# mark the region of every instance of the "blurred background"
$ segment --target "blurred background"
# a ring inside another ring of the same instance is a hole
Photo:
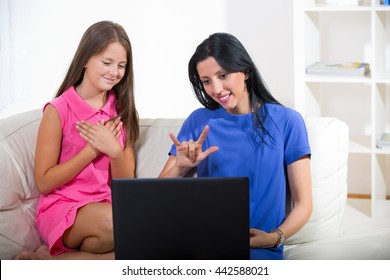
[[[177,0],[113,0],[109,1],[95,0],[0,0],[0,118],[32,109],[42,108],[47,101],[51,100],[63,79],[83,33],[92,24],[101,20],[110,20],[121,24],[129,35],[133,49],[136,105],[141,118],[170,117],[184,118],[193,110],[201,106],[195,98],[189,83],[187,73],[187,64],[196,47],[211,34],[217,32],[228,32],[236,36],[245,46],[255,62],[274,96],[287,106],[293,107],[293,1],[288,0],[270,1],[242,0],[199,0],[195,1]]]

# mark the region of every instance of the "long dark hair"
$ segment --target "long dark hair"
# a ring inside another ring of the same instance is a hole
[[[121,25],[108,21],[101,21],[90,26],[83,35],[63,82],[57,92],[56,97],[62,95],[65,90],[71,86],[78,86],[82,81],[85,69],[84,67],[92,56],[99,54],[106,49],[108,45],[114,42],[119,42],[125,48],[127,61],[125,68],[125,74],[119,83],[115,85],[113,89],[116,96],[116,110],[122,121],[126,132],[127,140],[127,144],[133,145],[138,140],[139,134],[139,120],[137,111],[135,105],[133,86],[133,64],[131,43],[125,31]]]
[[[191,58],[188,65],[188,70],[189,78],[194,90],[195,95],[201,104],[207,108],[214,110],[221,106],[209,96],[206,92],[197,70],[197,64],[209,57],[213,57],[223,69],[231,73],[238,72],[242,72],[249,76],[245,81],[249,97],[250,104],[253,114],[253,119],[255,126],[259,128],[267,134],[269,134],[264,128],[263,124],[268,114],[266,107],[261,105],[267,102],[269,103],[280,104],[271,94],[267,86],[254,63],[246,50],[239,40],[231,34],[225,33],[214,33],[207,38],[197,47],[195,52]],[[261,132],[261,137],[264,142],[263,134]]]

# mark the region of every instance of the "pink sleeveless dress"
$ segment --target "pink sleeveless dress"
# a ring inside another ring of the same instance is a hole
[[[109,160],[108,156],[101,154],[91,162],[74,178],[62,186],[57,188],[47,195],[41,195],[36,208],[36,225],[44,242],[48,245],[52,256],[65,252],[75,250],[65,247],[62,241],[62,237],[65,231],[74,224],[77,212],[79,208],[93,202],[100,202],[111,203],[110,175],[109,168]],[[65,91],[62,95],[45,105],[44,110],[49,103],[56,108],[60,118],[62,130],[62,146],[59,158],[59,163],[65,162],[76,155],[86,145],[86,141],[79,135],[79,131],[76,128],[76,122],[83,120],[93,123],[96,123],[101,120],[107,120],[117,114],[115,107],[116,98],[113,91],[109,92],[108,100],[102,108],[95,110],[80,97],[72,86]],[[122,129],[122,133],[118,140],[123,148],[125,140],[125,135]]]

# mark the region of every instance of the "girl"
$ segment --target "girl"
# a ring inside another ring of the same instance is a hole
[[[118,24],[103,20],[90,26],[84,34],[64,80],[57,93],[56,98],[44,106],[44,111],[38,134],[35,159],[35,178],[37,187],[41,194],[37,207],[36,224],[43,240],[48,246],[42,246],[34,252],[22,252],[16,259],[44,259],[48,258],[67,259],[114,259],[114,252],[110,181],[112,177],[122,177],[133,178],[135,170],[134,144],[138,137],[139,132],[138,117],[134,102],[132,52],[130,41],[124,29]]]

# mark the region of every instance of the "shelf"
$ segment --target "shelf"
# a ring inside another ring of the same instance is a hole
[[[347,204],[355,209],[369,217],[371,216],[371,199],[357,198],[348,198],[347,200]]]
[[[374,200],[376,201],[372,203],[372,206],[373,212],[371,216],[373,216],[378,219],[390,219],[390,200],[380,199],[382,200]]]
[[[326,4],[320,3],[316,3],[318,4],[306,4],[304,7],[304,11],[307,12],[336,12],[340,11],[342,12],[346,11],[350,12],[357,11],[365,11],[370,12],[371,8],[370,4],[366,4],[353,6],[354,5],[346,6],[339,6]],[[383,7],[377,7],[379,8],[377,9],[381,8]]]
[[[325,75],[314,75],[306,74],[305,77],[305,82],[309,82],[330,83],[361,83],[370,84],[371,82],[371,77],[369,76],[365,76],[361,77],[361,76],[356,77],[352,76],[345,76]]]
[[[371,161],[371,154],[369,153],[366,154],[362,153],[349,153],[348,162],[348,176],[347,180],[348,184],[348,193],[364,195],[370,196],[372,195],[371,184],[373,176],[377,175],[371,172],[372,168]]]
[[[371,140],[369,136],[359,135],[350,135],[349,138],[350,138],[349,147],[349,152],[352,153],[370,154],[371,152]]]
[[[389,84],[390,84],[390,70],[385,70],[387,71],[382,71],[377,73],[377,78],[375,80],[376,83]]]
[[[380,155],[390,155],[390,148],[385,148],[381,149],[377,148],[375,150],[375,154]]]
[[[376,213],[374,221],[376,221],[388,224],[390,223],[390,200],[385,200],[377,201],[373,203],[371,199],[357,198],[348,198],[347,200],[347,204],[360,212],[364,214],[368,217],[372,217],[372,205],[375,204],[375,208],[374,211],[378,213]]]
[[[388,5],[375,5],[374,10],[376,11],[380,11],[389,12],[390,10],[390,6]]]
[[[390,132],[390,6],[379,5],[379,0],[362,0],[360,5],[354,6],[341,6],[321,4],[325,0],[295,0],[294,5],[294,60],[295,90],[294,94],[295,108],[305,117],[335,117],[345,122],[349,128],[348,192],[352,194],[362,194],[373,198],[369,202],[370,217],[381,216],[385,210],[390,218],[390,202],[384,198],[390,197],[390,149],[378,149],[375,142],[383,132]],[[368,75],[359,77],[306,74],[306,67],[318,61],[337,61],[341,62],[354,61],[370,63],[370,71]],[[308,2],[314,3],[309,6]]]

